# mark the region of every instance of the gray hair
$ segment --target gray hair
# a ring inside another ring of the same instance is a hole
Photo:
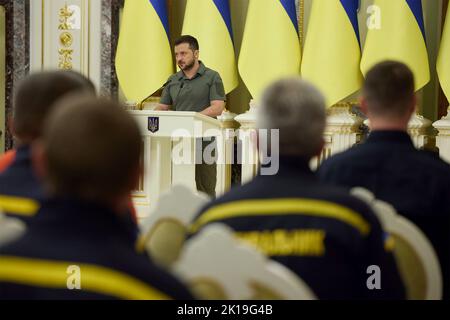
[[[297,155],[309,157],[313,157],[319,152],[323,142],[323,135],[326,123],[325,98],[314,86],[298,77],[293,77],[280,80],[272,84],[264,91],[257,117],[257,127],[260,129],[279,129],[279,149],[281,155]]]

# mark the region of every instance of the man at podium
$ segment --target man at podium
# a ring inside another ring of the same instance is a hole
[[[199,45],[197,40],[193,36],[185,35],[175,41],[175,58],[180,71],[169,78],[165,85],[160,102],[156,110],[191,111],[198,112],[211,117],[217,117],[224,111],[226,96],[222,80],[219,73],[206,67],[199,59]],[[216,164],[207,165],[202,158],[202,164],[196,164],[196,181],[197,189],[204,192],[215,198],[216,174]],[[209,143],[216,143],[209,140],[196,144],[203,149],[198,148],[195,152],[202,152]]]

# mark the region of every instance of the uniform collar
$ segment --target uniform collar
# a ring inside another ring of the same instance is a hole
[[[310,160],[305,157],[299,156],[292,156],[280,155],[279,160],[279,172],[275,175],[291,176],[295,176],[300,175],[305,176],[309,176],[313,177],[314,175],[310,167]]]
[[[35,223],[54,224],[64,226],[68,229],[79,230],[99,230],[99,232],[104,232],[108,229],[110,234],[121,234],[133,241],[136,237],[137,227],[130,216],[120,216],[111,209],[101,204],[79,200],[72,197],[56,197],[44,201],[39,211],[34,220]]]
[[[411,138],[407,132],[398,130],[399,131],[393,130],[381,130],[377,131],[372,131],[369,135],[366,142],[369,143],[381,143],[379,142],[388,143],[392,143],[409,145],[413,146],[413,142],[412,142]]]
[[[178,79],[181,80],[191,80],[196,78],[205,74],[206,70],[206,66],[204,65],[202,61],[199,61],[199,68],[196,74],[192,79],[188,79],[185,75],[183,71],[181,69],[178,73]]]

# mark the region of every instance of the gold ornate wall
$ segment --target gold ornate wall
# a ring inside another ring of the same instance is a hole
[[[101,2],[97,0],[32,0],[30,11],[31,37],[31,70],[35,71],[51,69],[59,69],[76,70],[89,77],[99,86],[100,78],[100,62],[101,42],[100,38],[101,20]]]

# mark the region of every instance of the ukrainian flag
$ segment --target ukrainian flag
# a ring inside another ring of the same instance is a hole
[[[170,43],[169,40],[169,26],[166,2],[165,0],[126,0],[125,2],[118,46],[116,56],[116,68],[119,81],[122,89],[127,99],[132,101],[141,102],[147,97],[159,89],[173,72],[173,63]]]
[[[444,92],[448,99],[450,100],[450,5],[448,8],[446,20],[442,37],[439,55],[437,63],[437,69],[440,82]]]
[[[301,56],[296,11],[295,0],[250,0],[247,14],[247,18],[243,36],[242,45],[238,65],[239,71],[242,78],[253,98],[258,99],[264,88],[272,82],[282,77],[293,75],[298,75],[300,71]]]
[[[359,4],[359,0],[314,0],[311,13],[303,52],[301,73],[303,78],[315,84],[325,95],[328,106],[332,106],[361,88],[362,80],[360,65],[361,57],[360,40],[357,13]]]
[[[191,35],[198,39],[200,47],[200,56],[202,61],[208,67],[216,71],[221,75],[224,85],[226,94],[230,92],[238,86],[238,80],[232,30],[230,9],[228,0],[187,0],[182,33],[186,35]]]
[[[361,64],[361,69],[364,75],[375,64],[384,60],[395,60],[403,62],[411,68],[415,76],[415,86],[417,91],[427,84],[430,79],[429,63],[426,45],[423,13],[421,0],[375,0],[374,5],[380,8],[381,28],[373,28],[368,31],[366,42],[363,53]]]

